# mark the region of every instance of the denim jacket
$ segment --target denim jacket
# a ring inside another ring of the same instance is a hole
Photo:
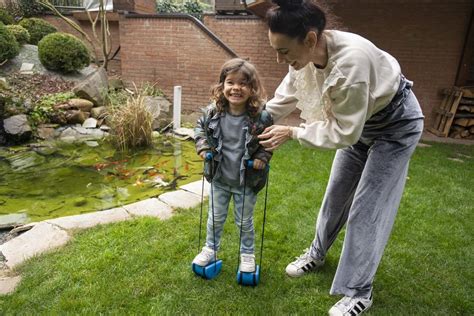
[[[259,159],[268,164],[273,154],[267,151],[259,143],[257,136],[262,133],[265,128],[272,125],[273,121],[270,115],[266,110],[263,109],[253,117],[247,114],[244,125],[245,132],[245,151],[242,159],[240,173],[240,180],[241,184],[245,183],[249,187],[256,193],[262,189],[265,185],[268,173],[268,167],[261,170],[250,168],[245,169],[245,162],[248,160]],[[216,104],[210,104],[207,108],[203,110],[204,114],[197,122],[195,129],[195,136],[196,150],[199,155],[204,151],[212,153],[213,158],[210,160],[205,160],[204,175],[209,182],[213,180],[215,174],[219,167],[219,163],[222,158],[222,144],[223,138],[219,120],[226,114],[217,112]]]

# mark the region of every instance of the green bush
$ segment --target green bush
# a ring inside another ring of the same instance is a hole
[[[81,69],[90,63],[90,54],[85,44],[79,39],[72,35],[64,33],[53,33],[44,37],[38,44],[38,52],[40,61],[47,69],[60,71],[66,73],[72,72]]]
[[[20,49],[19,45],[13,34],[9,31],[3,23],[0,23],[0,63],[4,61],[5,60],[10,59],[14,57],[19,53]]]
[[[16,0],[17,4],[21,13],[21,16],[25,17],[29,17],[36,16],[43,14],[46,10],[37,0]]]
[[[191,0],[189,1],[184,2],[182,12],[187,13],[201,20],[202,18],[203,10],[204,12],[202,4],[198,1],[194,0]]]
[[[174,1],[170,0],[158,0],[156,4],[157,12],[160,13],[168,13],[179,12],[179,5],[177,5]]]
[[[29,43],[34,45],[38,45],[39,41],[45,36],[51,33],[57,32],[57,29],[53,25],[48,22],[38,18],[28,18],[20,21],[19,25],[23,27],[28,31],[30,35],[30,39]]]
[[[8,13],[8,11],[3,8],[0,7],[0,22],[1,22],[6,25],[13,24],[15,23],[13,16],[10,15],[10,13]]]
[[[20,25],[6,25],[7,29],[13,34],[17,41],[20,45],[27,43],[30,41],[30,35],[28,31],[23,27]]]
[[[202,19],[202,15],[204,11],[205,6],[206,5],[197,0],[188,0],[180,4],[174,0],[159,0],[156,2],[157,12],[160,13],[186,13],[191,15],[199,19]]]

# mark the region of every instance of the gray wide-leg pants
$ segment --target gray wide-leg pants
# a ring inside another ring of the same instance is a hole
[[[381,259],[392,228],[403,191],[407,174],[409,160],[421,136],[423,128],[423,117],[417,99],[411,91],[411,82],[404,80],[399,92],[390,105],[376,114],[367,121],[361,138],[358,143],[348,148],[338,150],[335,156],[328,185],[317,220],[315,238],[312,243],[311,255],[316,258],[324,257],[343,226],[347,223],[342,252],[330,292],[332,294],[341,294],[352,297],[356,296],[367,297],[371,295],[373,279]]]

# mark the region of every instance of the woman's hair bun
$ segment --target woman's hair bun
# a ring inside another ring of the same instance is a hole
[[[292,10],[300,8],[302,6],[303,0],[272,0],[272,2],[280,7],[281,9],[286,10]]]

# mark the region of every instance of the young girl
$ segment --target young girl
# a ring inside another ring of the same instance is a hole
[[[267,127],[273,125],[271,117],[264,109],[265,95],[256,70],[252,64],[240,58],[236,58],[228,61],[222,66],[218,82],[212,89],[211,103],[206,109],[204,114],[198,121],[195,130],[196,151],[205,161],[204,175],[208,181],[212,182],[209,206],[206,243],[201,252],[194,258],[193,263],[201,266],[205,266],[217,259],[216,252],[219,248],[224,225],[227,215],[231,196],[234,201],[234,219],[241,233],[240,258],[240,272],[255,272],[253,213],[258,191],[264,187],[268,171],[265,167],[272,155],[260,145],[257,136]],[[253,160],[253,168],[246,167],[247,160]],[[212,154],[212,160],[205,160],[208,153]]]

